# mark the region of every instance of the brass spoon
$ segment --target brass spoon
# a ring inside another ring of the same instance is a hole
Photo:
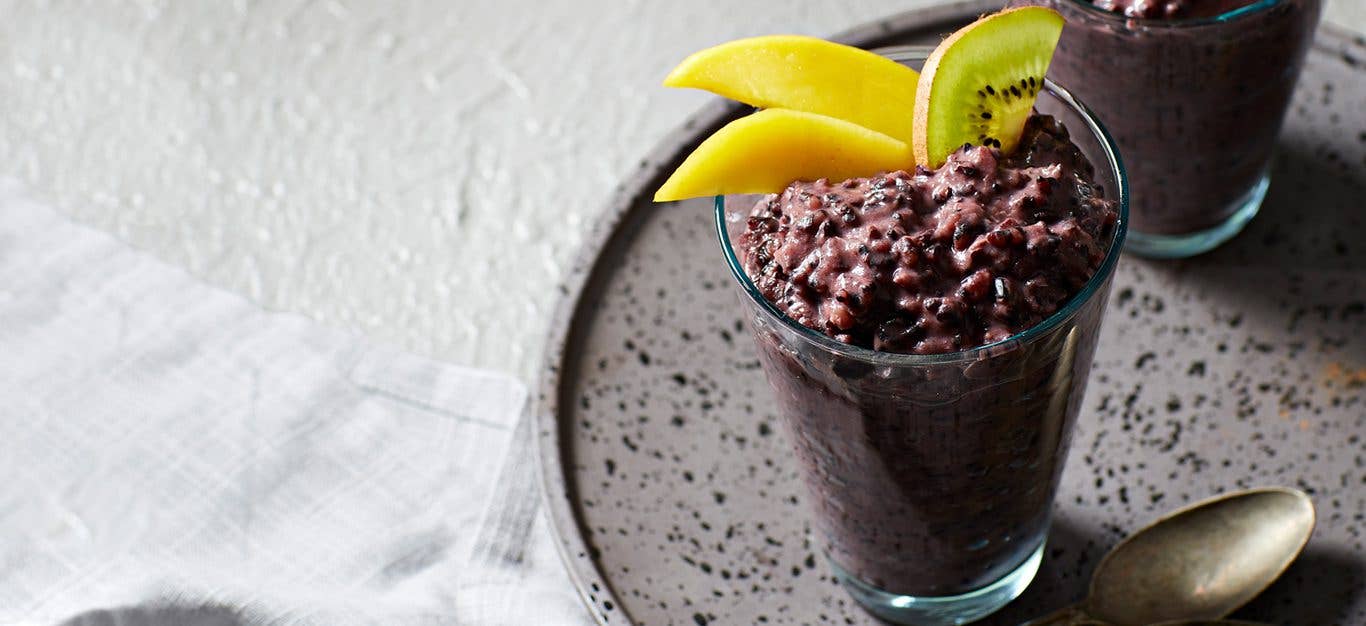
[[[1216,620],[1184,620],[1163,622],[1159,624],[1153,624],[1148,626],[1271,626],[1271,625],[1258,622],[1253,622],[1237,620],[1227,620],[1220,619]],[[1104,622],[1094,621],[1085,618],[1082,622],[1074,622],[1069,626],[1113,626]]]
[[[1263,591],[1295,560],[1307,542],[1315,525],[1315,512],[1310,497],[1298,490],[1283,488],[1262,488],[1224,494],[1186,507],[1162,517],[1120,543],[1104,557],[1093,574],[1088,597],[1080,603],[1031,622],[1029,626],[1067,626],[1095,623],[1117,626],[1138,626],[1165,622],[1216,623]]]
[[[1258,622],[1253,622],[1237,620],[1228,620],[1219,619],[1215,620],[1184,620],[1163,622],[1159,624],[1153,624],[1148,626],[1271,626],[1271,625]],[[1076,622],[1074,626],[1113,626],[1103,622],[1086,620],[1088,621]]]

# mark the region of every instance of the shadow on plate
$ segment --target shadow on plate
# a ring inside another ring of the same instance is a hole
[[[1344,551],[1331,551],[1311,545],[1278,581],[1236,614],[1237,618],[1261,622],[1307,626],[1358,623],[1366,616],[1351,613],[1366,593],[1366,562],[1360,556]]]
[[[1339,160],[1331,161],[1301,145],[1283,145],[1276,162],[1266,203],[1245,232],[1215,251],[1183,261],[1149,261],[1127,256],[1124,262],[1140,264],[1144,270],[1165,277],[1165,283],[1206,299],[1224,313],[1233,313],[1273,337],[1314,341],[1325,335],[1337,340],[1366,321],[1366,212],[1360,208],[1366,193],[1366,171]],[[1366,350],[1347,340],[1334,358],[1350,364],[1366,362]]]
[[[1085,597],[1092,572],[1100,559],[1114,541],[1105,538],[1099,529],[1086,529],[1077,523],[1059,517],[1053,524],[1045,551],[1045,557],[1034,580],[1021,597],[979,623],[985,625],[1015,625],[1041,616],[1081,600]]]
[[[1276,159],[1267,198],[1260,212],[1243,233],[1216,250],[1186,262],[1192,266],[1231,266],[1287,272],[1338,271],[1359,272],[1366,270],[1366,215],[1360,208],[1366,193],[1366,171],[1342,160],[1330,161],[1300,145],[1282,145]]]

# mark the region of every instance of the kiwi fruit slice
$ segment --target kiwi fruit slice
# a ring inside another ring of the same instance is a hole
[[[914,154],[918,163],[931,167],[940,167],[952,152],[966,144],[992,146],[1008,154],[1014,150],[1035,102],[1064,24],[1063,17],[1055,11],[1040,7],[1025,7],[1006,10],[983,17],[950,35],[929,56],[920,76],[914,110],[912,141]]]

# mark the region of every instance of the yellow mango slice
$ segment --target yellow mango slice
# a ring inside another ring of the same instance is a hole
[[[766,109],[727,124],[695,149],[654,195],[655,201],[660,202],[712,195],[779,192],[793,181],[821,179],[841,180],[911,167],[914,163],[911,148],[907,143],[853,123],[822,115],[782,109]]]
[[[665,86],[703,89],[759,108],[782,108],[820,114],[848,121],[882,133],[907,143],[912,141],[913,117],[919,74],[906,66],[868,51],[811,37],[788,35],[776,35],[736,40],[697,52],[680,63],[665,80]]]

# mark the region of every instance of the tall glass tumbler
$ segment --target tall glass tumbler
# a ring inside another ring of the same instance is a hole
[[[1175,20],[1130,18],[1094,7],[1089,0],[1011,0],[1012,5],[1041,5],[1060,11],[1067,21],[1048,74],[1096,110],[1121,149],[1134,195],[1128,245],[1131,252],[1157,258],[1187,257],[1210,250],[1235,236],[1257,214],[1268,188],[1270,162],[1282,122],[1321,11],[1322,0],[1250,0],[1243,6],[1213,17]]]
[[[1101,266],[1077,296],[1041,324],[1000,342],[956,353],[929,355],[884,353],[844,344],[789,319],[764,298],[744,270],[734,246],[757,196],[717,197],[716,220],[723,251],[747,311],[746,317],[805,480],[819,542],[847,589],[860,604],[882,618],[904,624],[958,624],[981,617],[1008,603],[1030,583],[1039,565],[1053,501],[1081,400],[1127,223],[1128,197],[1125,175],[1112,141],[1090,112],[1063,89],[1047,80],[1036,109],[1059,118],[1094,167],[1100,192],[1117,201],[1120,218]],[[879,51],[918,69],[928,50],[900,48]]]

